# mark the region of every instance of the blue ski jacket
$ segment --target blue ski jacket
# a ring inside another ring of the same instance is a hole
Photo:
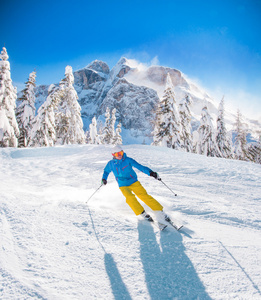
[[[129,186],[137,181],[138,181],[136,172],[134,171],[132,167],[134,167],[146,174],[149,175],[152,170],[147,167],[144,166],[135,161],[134,159],[127,157],[126,153],[124,153],[122,159],[120,160],[115,159],[115,158],[109,161],[104,169],[103,177],[106,181],[108,177],[111,171],[112,171],[118,183],[119,187],[125,186]]]

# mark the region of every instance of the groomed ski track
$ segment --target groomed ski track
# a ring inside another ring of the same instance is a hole
[[[100,189],[86,206],[85,202],[100,185],[103,168],[111,157],[110,146],[81,145],[48,148],[22,149],[0,149],[0,299],[78,299],[160,299],[261,299],[261,279],[260,275],[261,255],[260,213],[261,189],[261,166],[251,163],[206,157],[194,154],[184,153],[165,148],[139,145],[123,146],[127,154],[160,174],[161,178],[178,194],[177,198],[160,182],[137,171],[139,179],[149,193],[162,203],[166,211],[176,223],[184,225],[180,233],[170,226],[162,232],[150,224],[138,219],[127,206],[112,174],[108,177],[108,184]]]

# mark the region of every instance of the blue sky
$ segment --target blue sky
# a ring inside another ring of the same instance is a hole
[[[151,1],[143,0],[71,1],[58,1],[2,0],[0,6],[0,47],[6,46],[10,59],[12,80],[19,88],[27,80],[29,73],[36,69],[37,73],[37,84],[48,84],[59,82],[64,76],[65,65],[70,65],[76,70],[84,67],[94,60],[99,59],[105,61],[112,68],[122,56],[140,61],[148,64],[152,61],[162,65],[178,69],[207,89],[218,102],[224,94],[227,106],[232,106],[235,110],[239,108],[243,114],[261,119],[261,0],[180,1],[172,0]]]

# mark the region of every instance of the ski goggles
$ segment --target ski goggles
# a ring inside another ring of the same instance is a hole
[[[113,153],[112,154],[113,156],[117,158],[118,157],[123,156],[124,152],[122,149],[121,151]]]

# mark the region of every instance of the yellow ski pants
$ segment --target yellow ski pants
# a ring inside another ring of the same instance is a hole
[[[153,210],[159,210],[159,211],[163,210],[163,206],[156,200],[146,192],[146,191],[140,183],[138,180],[137,182],[136,182],[129,186],[124,186],[120,187],[120,189],[123,194],[126,198],[126,202],[131,208],[134,212],[137,215],[141,214],[144,210],[144,209],[135,196],[135,195],[140,199]]]

